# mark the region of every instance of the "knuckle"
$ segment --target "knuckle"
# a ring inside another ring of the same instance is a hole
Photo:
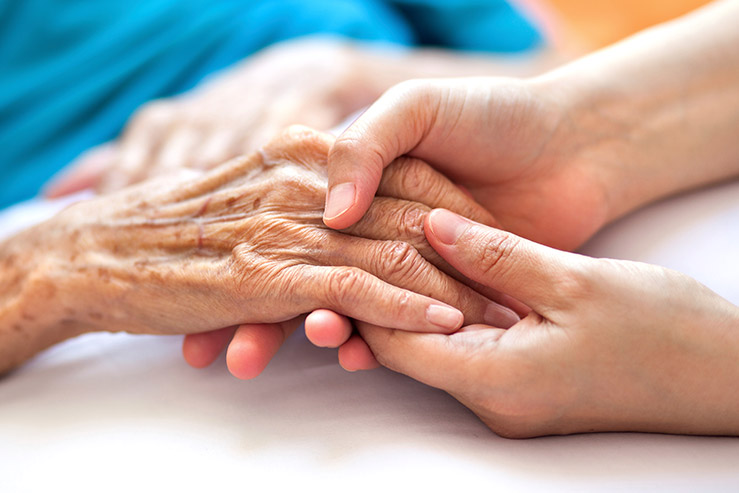
[[[515,253],[518,248],[519,239],[511,235],[505,234],[496,234],[487,239],[482,246],[480,252],[480,257],[478,260],[478,269],[484,277],[493,278],[500,277],[501,273],[505,274],[504,270],[507,268],[508,261]]]
[[[399,223],[401,230],[399,234],[408,239],[425,241],[423,226],[425,218],[430,209],[426,206],[416,203],[409,203],[401,209]]]
[[[237,293],[244,293],[252,290],[254,277],[258,270],[259,264],[253,251],[244,245],[238,245],[233,248],[232,255],[232,261],[230,265],[230,273],[235,285],[235,289]]]
[[[343,306],[348,306],[358,301],[359,295],[363,290],[366,285],[366,278],[363,270],[353,267],[339,267],[332,270],[326,282],[326,300],[330,308],[339,308]]]
[[[263,147],[262,151],[266,156],[274,158],[278,161],[284,160],[305,165],[312,163],[318,163],[321,167],[325,165],[332,139],[328,134],[320,132],[305,126],[295,124],[287,127]]]
[[[432,169],[420,160],[409,158],[401,158],[396,161],[397,171],[400,176],[399,181],[403,191],[408,194],[417,195],[421,194],[434,196],[435,177]]]
[[[411,279],[416,276],[422,264],[422,259],[420,255],[413,246],[408,243],[401,241],[391,241],[385,243],[380,250],[380,256],[381,270],[384,276],[391,278],[396,278]]]

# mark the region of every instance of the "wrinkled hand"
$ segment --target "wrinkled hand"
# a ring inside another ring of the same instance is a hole
[[[460,307],[467,317],[481,317],[507,327],[519,319],[513,311],[503,308],[500,304],[522,311],[521,305],[511,298],[473,283],[475,291],[482,293],[484,298],[464,287],[464,296],[471,296],[470,302],[444,297],[462,289],[461,284],[444,276],[445,281],[453,284],[433,294],[425,284],[429,279],[418,267],[423,264],[425,269],[433,265],[447,275],[462,279],[461,275],[436,254],[425,239],[423,231],[424,216],[433,207],[445,207],[482,222],[490,223],[492,219],[480,206],[445,178],[420,161],[413,159],[399,159],[388,168],[380,185],[377,206],[370,208],[365,218],[346,232],[375,240],[386,240],[380,259],[382,278],[403,286],[410,281],[416,289]],[[187,362],[196,367],[204,367],[212,363],[223,349],[228,347],[227,362],[230,372],[239,378],[251,378],[258,375],[286,337],[295,329],[293,324],[288,330],[273,324],[248,324],[238,328],[232,327],[186,336],[183,345],[183,353]],[[325,162],[331,140],[324,135],[318,147],[307,153],[305,147],[295,149],[291,159],[317,162],[322,178],[325,182]],[[480,313],[474,306],[476,300],[485,300],[484,312]],[[320,248],[330,250],[336,247],[324,242]],[[334,312],[319,310],[317,316],[325,312],[337,317]],[[348,321],[342,318],[341,323],[350,328]],[[490,305],[487,299],[498,302]],[[323,227],[323,233],[331,231]],[[398,207],[389,207],[397,202]]]
[[[532,313],[507,330],[486,325],[471,325],[451,335],[407,333],[358,323],[359,331],[383,365],[448,392],[474,411],[492,430],[504,436],[517,437],[597,431],[640,431],[697,434],[739,434],[739,365],[739,309],[686,275],[655,266],[633,262],[591,258],[554,250],[511,234],[471,222],[445,210],[435,210],[428,217],[425,230],[430,244],[459,271],[481,283],[517,297],[533,308]]]
[[[533,240],[559,248],[572,249],[584,242],[609,219],[605,173],[619,155],[606,145],[597,128],[580,119],[567,104],[566,94],[535,79],[467,78],[459,79],[407,81],[391,88],[336,140],[329,157],[329,192],[324,220],[330,227],[345,228],[359,220],[368,208],[385,167],[398,156],[407,155],[422,159],[470,192],[495,218],[497,226]]]
[[[321,221],[326,186],[325,161],[334,137],[294,126],[259,151],[193,179],[155,181],[70,207],[43,228],[58,241],[48,263],[55,278],[62,278],[60,292],[67,293],[65,323],[93,329],[164,334],[195,333],[228,327],[217,334],[226,335],[237,325],[261,322],[267,326],[246,325],[251,336],[235,338],[236,345],[255,338],[261,345],[259,364],[250,362],[241,374],[258,373],[296,323],[297,316],[324,307],[359,320],[410,330],[455,331],[464,321],[492,321],[509,326],[519,317],[441,271],[418,252],[423,250],[442,269],[453,270],[431,251],[423,236],[422,221],[429,208],[413,201],[418,189],[399,190],[396,184],[426,175],[426,183],[444,190],[440,202],[454,203],[454,192],[459,201],[457,209],[484,221],[485,215],[453,185],[418,161],[402,160],[390,170],[396,177],[382,190],[388,195],[378,198],[366,220],[343,232],[330,231]]]
[[[47,188],[47,196],[56,197],[91,187],[103,191],[113,191],[155,176],[166,175],[181,167],[208,169],[236,156],[253,151],[289,125],[296,123],[327,130],[380,95],[368,74],[360,75],[356,67],[362,52],[349,44],[326,40],[299,40],[279,44],[265,50],[226,72],[217,75],[194,90],[177,97],[148,103],[135,113],[119,141],[101,146],[84,154]]]

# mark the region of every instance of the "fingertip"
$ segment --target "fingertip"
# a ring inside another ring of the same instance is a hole
[[[347,318],[336,313],[330,310],[322,309],[314,311],[306,317],[305,324],[305,333],[310,342],[319,347],[335,348],[340,346],[348,340],[351,335],[352,329],[351,322]]]
[[[203,333],[186,335],[183,341],[182,352],[185,361],[191,366],[198,369],[204,368],[210,365],[216,360],[228,343],[235,331],[235,327],[228,327],[217,330]]]
[[[424,231],[428,240],[433,241],[435,245],[453,246],[464,233],[473,223],[467,219],[446,209],[434,209],[427,215],[424,225]]]
[[[346,182],[333,186],[327,194],[326,202],[323,219],[324,224],[330,228],[339,230],[347,228],[355,224],[362,218],[369,208],[373,199],[376,189],[376,185],[374,190],[366,184],[362,187],[358,187],[353,183]]]
[[[355,334],[345,343],[339,349],[338,354],[339,364],[346,370],[351,372],[374,369],[381,366],[367,344],[360,336]]]
[[[283,342],[284,336],[279,325],[275,324],[246,324],[240,326],[236,331],[232,340],[228,347],[226,355],[226,361],[229,372],[236,378],[244,380],[253,379],[262,373]]]

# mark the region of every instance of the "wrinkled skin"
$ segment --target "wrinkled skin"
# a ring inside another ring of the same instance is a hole
[[[195,333],[247,323],[263,322],[279,324],[284,337],[294,328],[297,316],[318,308],[328,308],[354,318],[402,329],[448,333],[463,324],[462,314],[445,304],[460,308],[467,324],[485,321],[509,325],[517,320],[516,315],[444,273],[418,253],[422,251],[449,273],[453,269],[432,254],[423,236],[422,221],[429,208],[412,200],[419,198],[411,185],[403,196],[403,182],[438,188],[440,198],[431,206],[445,205],[481,220],[489,220],[483,211],[445,179],[418,161],[398,161],[392,183],[385,186],[366,219],[344,233],[330,230],[321,223],[326,185],[325,164],[333,137],[296,126],[280,135],[257,153],[229,162],[207,174],[149,182],[140,186],[72,206],[53,219],[4,243],[4,259],[34,246],[35,254],[24,263],[33,266],[17,294],[5,286],[5,307],[20,307],[16,332],[32,338],[42,332],[55,335],[38,337],[38,344],[26,343],[24,351],[13,352],[7,343],[3,352],[4,369],[16,365],[43,346],[92,329],[156,334]],[[39,311],[42,295],[55,300],[41,316],[27,321],[28,314]]]

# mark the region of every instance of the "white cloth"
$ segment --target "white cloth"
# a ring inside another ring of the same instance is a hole
[[[114,491],[287,491],[291,490],[418,491],[739,491],[739,439],[641,434],[597,434],[515,441],[499,438],[487,430],[474,415],[444,393],[385,370],[351,374],[337,367],[334,351],[314,348],[300,334],[288,341],[262,376],[252,381],[238,381],[227,373],[222,360],[205,370],[192,370],[180,359],[180,338],[100,334],[92,334],[58,345],[0,381],[0,492],[37,491],[109,492]],[[587,254],[640,260],[660,264],[688,273],[735,303],[739,303],[739,181],[664,201],[622,220],[603,231],[582,250]]]

